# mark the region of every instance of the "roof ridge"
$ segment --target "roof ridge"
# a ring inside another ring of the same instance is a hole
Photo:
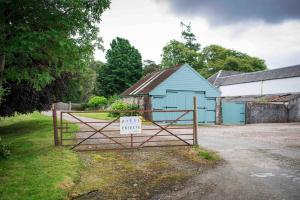
[[[286,68],[299,67],[300,67],[300,65],[291,65],[293,66],[281,67],[282,68],[269,69],[258,71],[250,72],[246,72],[238,74],[231,75],[227,76],[220,77],[220,78],[224,78],[227,77],[240,75],[251,74],[266,72],[272,71],[279,70]]]

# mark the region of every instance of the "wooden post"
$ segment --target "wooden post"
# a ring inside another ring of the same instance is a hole
[[[133,148],[133,134],[131,134],[131,148]]]
[[[58,131],[57,126],[57,114],[56,109],[56,105],[55,102],[52,106],[52,112],[53,122],[54,138],[54,145],[57,146],[59,145]]]
[[[193,134],[194,138],[194,145],[198,145],[197,136],[198,128],[197,109],[197,98],[198,97],[194,96],[193,101],[194,105],[193,118],[193,124],[194,136]]]

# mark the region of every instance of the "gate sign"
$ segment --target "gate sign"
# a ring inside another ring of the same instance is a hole
[[[141,118],[138,116],[131,116],[129,117],[120,117],[120,134],[136,134],[141,133]]]

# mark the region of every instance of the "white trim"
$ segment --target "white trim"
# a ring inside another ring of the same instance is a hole
[[[150,78],[145,82],[142,84],[136,89],[132,92],[131,91],[130,95],[136,94],[146,87],[148,85],[159,76],[166,70],[164,70],[159,72],[158,72]]]

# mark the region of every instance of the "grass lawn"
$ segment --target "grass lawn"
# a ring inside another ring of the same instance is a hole
[[[60,147],[56,148],[53,145],[53,139],[52,118],[44,116],[36,112],[29,115],[19,115],[15,117],[0,119],[0,136],[4,142],[11,144],[11,156],[7,159],[0,160],[0,199],[10,200],[15,200],[19,199],[26,200],[36,200],[65,199],[70,189],[79,178],[79,173],[83,165],[78,155],[72,151]],[[72,129],[76,129],[76,126],[72,126]]]
[[[76,113],[76,115],[86,117],[97,119],[102,120],[112,120],[116,118],[114,117],[112,117],[108,116],[108,113]]]

